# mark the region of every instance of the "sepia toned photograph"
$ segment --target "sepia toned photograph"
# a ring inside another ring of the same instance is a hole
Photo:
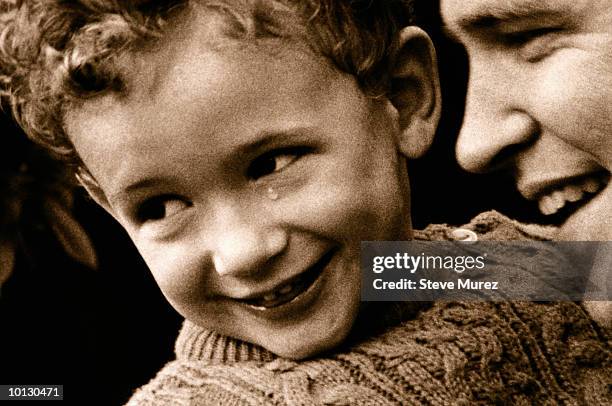
[[[0,401],[43,400],[96,405],[612,405],[612,3],[601,0],[0,0]]]

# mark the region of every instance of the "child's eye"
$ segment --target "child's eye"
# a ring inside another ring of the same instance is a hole
[[[168,195],[163,196],[159,196],[146,200],[138,209],[136,215],[137,219],[142,223],[150,221],[158,221],[173,216],[190,205],[185,201],[176,196]]]
[[[247,176],[250,178],[255,180],[265,176],[282,170],[286,167],[290,165],[302,156],[308,152],[305,148],[287,148],[285,149],[279,149],[266,153],[255,159],[247,169]]]

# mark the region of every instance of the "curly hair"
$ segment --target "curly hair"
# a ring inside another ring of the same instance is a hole
[[[87,172],[64,129],[63,120],[66,111],[86,99],[105,92],[125,92],[119,61],[120,57],[162,39],[173,20],[196,8],[222,16],[225,25],[223,34],[233,39],[249,41],[265,38],[278,38],[282,40],[306,40],[307,46],[332,61],[338,69],[355,76],[365,94],[372,97],[386,95],[389,90],[391,77],[389,60],[397,49],[397,31],[413,22],[411,0],[210,0],[130,0],[0,0],[0,79],[3,95],[10,104],[14,117],[32,139],[64,158],[78,170]]]

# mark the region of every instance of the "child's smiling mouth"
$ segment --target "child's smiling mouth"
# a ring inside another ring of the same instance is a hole
[[[275,308],[297,300],[305,292],[309,291],[312,286],[319,280],[323,272],[329,264],[337,251],[335,248],[327,252],[314,264],[305,271],[287,281],[283,282],[273,289],[265,293],[249,299],[237,299],[242,302],[259,311],[264,311]]]

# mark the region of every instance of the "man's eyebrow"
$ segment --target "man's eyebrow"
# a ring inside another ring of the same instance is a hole
[[[567,3],[549,0],[507,0],[502,3],[493,1],[488,4],[484,4],[460,17],[455,24],[455,28],[468,32],[484,29],[494,29],[503,24],[507,24],[526,21],[541,22],[554,19],[563,18],[567,13]],[[444,30],[452,38],[456,37],[454,30],[448,27]]]

